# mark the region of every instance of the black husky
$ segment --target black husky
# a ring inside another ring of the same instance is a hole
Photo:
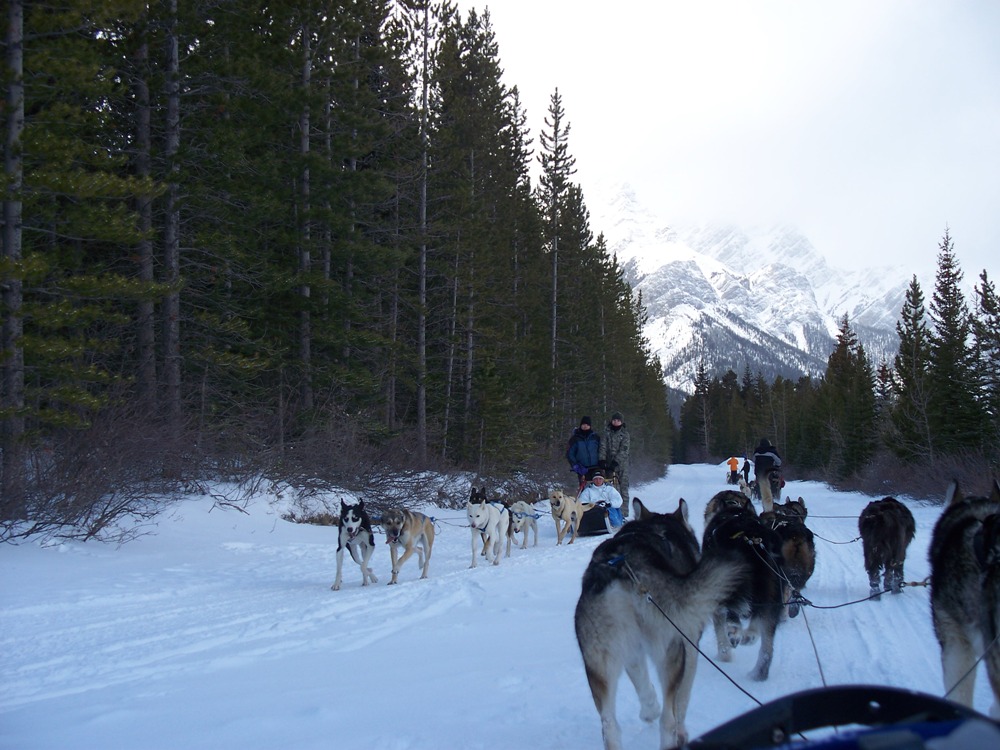
[[[785,596],[788,601],[788,615],[794,618],[799,612],[798,594],[805,586],[815,569],[816,550],[814,535],[805,524],[807,510],[803,498],[799,497],[797,501],[789,499],[784,503],[774,503],[774,510],[769,513],[762,513],[760,517],[762,522],[777,533],[781,541],[781,550],[786,578],[785,585]]]
[[[903,570],[907,548],[915,535],[915,523],[913,515],[905,505],[892,497],[886,497],[881,500],[871,502],[862,511],[859,517],[859,530],[862,537],[865,569],[869,578],[871,598],[878,600],[883,590],[890,590],[894,595],[902,592]],[[880,570],[883,574],[883,584],[879,583]]]
[[[722,491],[710,500],[708,507],[716,510],[707,518],[703,540],[703,555],[707,558],[736,555],[748,565],[738,588],[713,615],[720,662],[731,660],[731,648],[739,644],[750,644],[759,636],[761,641],[757,662],[750,676],[757,681],[767,680],[772,657],[775,632],[784,608],[783,590],[786,577],[781,549],[781,540],[775,531],[761,522],[751,506],[744,506],[735,498],[719,498],[723,494],[743,497],[741,493]],[[749,626],[744,630],[741,623],[744,616],[749,618]]]

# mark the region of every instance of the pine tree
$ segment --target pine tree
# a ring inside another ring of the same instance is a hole
[[[971,339],[971,320],[961,288],[962,276],[950,234],[947,230],[939,246],[938,264],[935,287],[929,314],[935,328],[929,340],[928,381],[929,389],[928,412],[931,433],[935,436],[941,451],[952,454],[982,447],[983,412],[978,392],[975,355]]]
[[[984,436],[986,446],[993,446],[994,454],[1000,442],[1000,303],[995,286],[984,269],[975,288],[976,300],[976,311],[973,322],[973,329],[976,346],[977,366],[981,388],[983,406],[992,427]]]
[[[845,477],[857,474],[873,457],[877,441],[877,424],[875,408],[875,389],[873,369],[846,315],[842,319],[835,349],[829,358],[826,373],[819,389],[820,404],[827,422],[824,442],[831,469],[836,476]]]
[[[889,448],[899,456],[913,460],[926,460],[933,463],[936,451],[936,442],[931,431],[929,366],[930,348],[930,335],[922,290],[915,274],[909,285],[896,327],[900,345],[894,359],[892,383],[894,398],[890,414],[891,433],[888,442]]]
[[[563,215],[571,186],[570,179],[575,172],[575,158],[569,154],[568,145],[570,125],[566,120],[561,97],[557,87],[551,97],[545,124],[547,129],[540,133],[541,151],[538,156],[542,171],[538,195],[544,217],[546,244],[551,264],[550,329],[550,375],[554,385],[560,368],[558,358],[559,324],[561,313],[560,281],[562,274],[560,268],[560,242],[563,229]],[[553,388],[550,398],[550,419],[556,419],[556,392]]]

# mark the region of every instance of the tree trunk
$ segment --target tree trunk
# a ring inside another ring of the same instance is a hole
[[[172,286],[164,301],[164,356],[165,394],[168,423],[173,437],[179,440],[182,420],[181,394],[180,297],[180,209],[177,156],[180,143],[180,91],[179,42],[177,36],[177,0],[170,0],[167,40],[168,57],[166,75],[167,103],[167,115],[165,139],[165,155],[168,167],[164,237],[164,267],[165,281]]]
[[[134,85],[137,121],[135,165],[137,178],[148,180],[151,176],[151,152],[152,148],[150,92],[147,78],[149,57],[149,51],[146,30],[142,30],[143,39],[136,53],[136,71]],[[156,387],[155,317],[155,307],[153,299],[141,299],[137,306],[138,387],[140,400],[144,408],[151,412],[155,409]],[[151,233],[153,224],[153,200],[148,194],[138,197],[137,209],[139,226],[143,236],[138,245],[138,275],[141,282],[145,284],[154,282],[154,253]]]
[[[3,257],[8,270],[2,280],[3,321],[0,354],[3,370],[3,385],[0,404],[8,415],[2,421],[2,434],[0,442],[3,452],[2,476],[0,480],[0,518],[5,520],[21,517],[23,512],[24,474],[21,442],[25,428],[22,412],[24,405],[24,354],[21,340],[23,331],[21,263],[22,259],[22,204],[20,198],[23,176],[23,161],[21,155],[21,139],[24,127],[23,48],[23,20],[24,10],[22,0],[8,0],[6,47],[6,62],[9,79],[5,100],[6,125],[4,147],[4,173],[8,186],[3,203]]]
[[[423,29],[421,111],[421,164],[419,198],[419,223],[420,237],[418,283],[417,362],[416,385],[417,411],[417,458],[422,465],[427,459],[427,293],[427,259],[428,253],[427,238],[428,170],[429,155],[428,110],[430,63],[429,58],[429,23],[430,3],[423,7]]]
[[[308,23],[302,28],[302,51],[303,55],[302,82],[303,95],[306,101],[301,112],[299,125],[300,131],[299,151],[303,161],[301,180],[301,207],[302,225],[300,229],[299,269],[302,279],[299,290],[302,301],[299,336],[300,364],[302,369],[300,385],[301,409],[307,411],[313,409],[313,397],[311,377],[311,317],[308,305],[312,290],[306,280],[311,267],[311,225],[310,210],[311,190],[308,160],[310,149],[310,110],[308,102],[311,79],[311,41]]]

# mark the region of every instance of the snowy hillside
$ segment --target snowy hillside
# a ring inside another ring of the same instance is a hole
[[[436,519],[437,536],[427,580],[419,580],[415,559],[403,566],[400,585],[388,587],[390,558],[381,533],[372,565],[380,583],[363,589],[356,565],[347,565],[342,591],[329,590],[335,574],[335,528],[286,523],[275,498],[263,498],[243,511],[194,496],[160,519],[154,533],[118,548],[92,543],[0,545],[0,747],[33,750],[64,748],[303,750],[326,748],[432,750],[460,748],[580,750],[601,747],[600,724],[589,693],[572,627],[583,570],[603,536],[557,547],[552,517],[541,517],[539,546],[515,551],[497,567],[470,568],[470,537],[463,511],[426,508]],[[704,659],[700,659],[687,723],[694,736],[776,697],[825,684],[878,683],[942,696],[940,659],[929,616],[928,589],[916,585],[883,600],[832,608],[868,596],[856,518],[871,497],[834,492],[819,483],[791,482],[785,491],[805,499],[818,548],[816,571],[803,593],[815,606],[779,626],[770,680],[758,684],[747,679],[756,658],[756,647],[740,647],[724,670],[752,696],[745,695]],[[705,502],[724,486],[722,466],[673,466],[665,479],[632,489],[656,510],[673,510],[682,495],[691,503],[691,523],[700,537]],[[905,580],[919,582],[928,577],[927,548],[940,508],[910,502],[918,527],[906,564]],[[637,696],[626,682],[620,691],[619,710],[627,750],[652,750],[658,743],[658,729],[639,721]],[[980,712],[990,709],[991,692],[981,667],[974,700]],[[714,638],[706,633],[700,642],[707,655],[714,656]]]
[[[712,375],[732,369],[740,376],[746,366],[770,379],[777,375],[794,379],[803,374],[821,374],[833,349],[840,322],[845,313],[871,356],[891,359],[899,343],[894,330],[912,272],[902,268],[838,269],[831,265],[795,227],[748,228],[729,225],[673,226],[641,205],[628,185],[615,185],[588,199],[593,232],[603,232],[634,288],[641,292],[650,317],[645,333],[664,366],[667,386],[678,391],[692,393],[694,372],[702,359]]]

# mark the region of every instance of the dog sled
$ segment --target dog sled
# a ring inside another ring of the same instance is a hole
[[[685,750],[728,750],[732,748],[753,749],[807,750],[814,745],[825,750],[863,750],[867,748],[881,748],[887,750],[906,750],[932,747],[936,750],[960,750],[1000,747],[1000,723],[961,704],[926,694],[900,688],[865,685],[844,685],[801,691],[764,704],[727,722],[684,745]],[[820,730],[815,741],[802,733]]]
[[[612,528],[607,507],[602,505],[595,505],[583,514],[577,534],[579,536],[593,536],[612,533]],[[603,469],[606,482],[612,485],[615,489],[620,491],[619,480],[616,471]],[[581,482],[579,493],[586,486],[586,482]],[[588,475],[588,480],[592,478],[592,470]]]

